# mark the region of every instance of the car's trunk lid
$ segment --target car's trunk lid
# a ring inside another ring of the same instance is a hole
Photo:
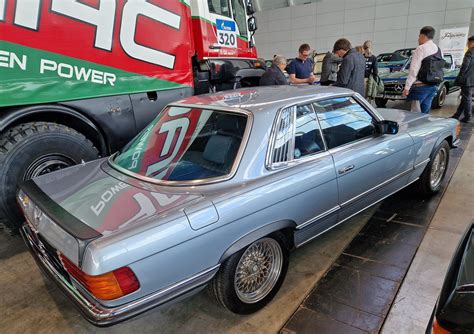
[[[22,188],[33,201],[52,220],[35,227],[38,233],[44,236],[52,246],[63,252],[67,249],[78,249],[71,252],[73,262],[78,263],[85,246],[91,241],[97,238],[110,235],[146,224],[158,224],[165,223],[178,216],[185,216],[183,210],[188,204],[192,205],[202,199],[201,195],[182,192],[168,192],[160,191],[161,187],[151,186],[147,189],[145,181],[140,183],[122,174],[110,175],[101,166],[106,163],[104,159],[68,168],[64,170],[39,177],[24,184]],[[168,219],[161,219],[164,215]]]

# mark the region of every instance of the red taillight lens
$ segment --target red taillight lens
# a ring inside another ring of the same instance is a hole
[[[62,263],[66,271],[72,276],[92,294],[98,299],[107,300],[116,299],[131,293],[139,289],[140,285],[138,280],[132,270],[127,267],[123,267],[102,275],[92,276],[85,273],[68,259],[61,254],[60,257]]]
[[[434,319],[432,327],[432,334],[451,334],[451,332],[447,330],[440,326],[436,319]]]

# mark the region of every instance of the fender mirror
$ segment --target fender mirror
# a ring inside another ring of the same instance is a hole
[[[387,120],[383,120],[377,123],[378,132],[382,134],[390,134],[394,135],[398,133],[399,131],[399,127],[398,123],[393,121]]]
[[[252,16],[248,20],[248,30],[253,33],[254,32],[257,30],[257,22],[256,18]]]

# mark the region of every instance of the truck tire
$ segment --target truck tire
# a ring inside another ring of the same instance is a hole
[[[33,122],[19,125],[10,129],[0,136],[0,218],[6,219],[7,226],[15,233],[21,225],[23,221],[20,211],[16,203],[16,197],[18,184],[31,178],[77,164],[81,162],[95,159],[99,157],[99,152],[87,138],[73,129],[60,124],[45,122]]]
[[[431,108],[436,109],[440,108],[444,105],[448,91],[447,86],[443,84],[438,90],[437,94],[434,99],[433,99]]]
[[[375,103],[378,108],[385,108],[387,104],[388,100],[389,99],[381,98],[375,98]]]

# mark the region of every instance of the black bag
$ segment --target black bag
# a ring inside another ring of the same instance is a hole
[[[443,70],[445,66],[446,62],[442,56],[440,48],[436,54],[427,57],[422,60],[421,67],[418,74],[417,79],[422,82],[429,85],[436,85],[440,83],[444,80],[444,72]]]

